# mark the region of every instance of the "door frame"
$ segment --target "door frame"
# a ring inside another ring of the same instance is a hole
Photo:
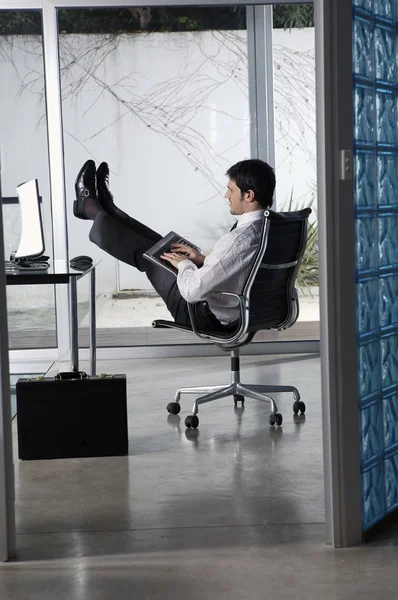
[[[342,178],[341,149],[352,149],[352,86],[351,33],[352,13],[351,3],[341,0],[315,0],[315,21],[317,80],[318,174],[318,197],[320,249],[321,361],[326,512],[327,542],[337,547],[361,543],[360,502],[359,437],[357,398],[355,283],[351,277],[354,270],[354,223],[352,179]],[[46,27],[43,37],[46,66],[46,83],[47,105],[53,115],[48,125],[50,160],[51,192],[56,201],[53,205],[55,222],[62,228],[66,220],[66,202],[63,167],[62,112],[60,92],[56,21],[58,8],[82,8],[81,2],[65,0],[0,0],[0,9],[38,9],[43,11],[43,23]],[[2,561],[15,555],[15,518],[12,510],[4,511],[4,499],[13,500],[14,484],[10,477],[11,452],[9,447],[11,424],[7,411],[9,400],[7,396],[8,358],[6,350],[3,346],[0,352],[2,382],[0,428],[0,438],[7,449],[0,456],[0,519],[6,519],[8,536],[2,538]],[[83,7],[124,6],[147,6],[147,0],[86,0]],[[6,318],[4,273],[0,273],[1,319]],[[159,0],[153,5],[198,5],[191,0]],[[67,238],[63,233],[59,239],[58,253],[67,258]],[[200,5],[231,5],[229,0],[201,0]],[[63,340],[69,340],[69,328],[62,324]],[[264,5],[263,1],[253,0],[250,5]],[[273,0],[273,4],[285,4],[284,0]],[[235,0],[234,4],[247,4],[241,0]],[[301,0],[292,0],[290,4],[300,4]]]
[[[315,4],[315,20],[317,91],[318,224],[319,230],[320,313],[321,374],[322,386],[324,469],[327,542],[336,547],[345,547],[360,544],[362,540],[361,511],[360,440],[358,405],[356,322],[355,245],[355,227],[353,169],[353,115],[352,4],[344,0],[318,0]]]

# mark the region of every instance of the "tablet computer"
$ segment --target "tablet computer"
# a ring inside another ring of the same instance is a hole
[[[147,251],[142,255],[148,260],[166,269],[177,276],[178,270],[172,264],[165,260],[160,258],[163,253],[171,251],[171,244],[183,244],[188,246],[199,252],[200,252],[200,248],[195,245],[172,230],[171,232],[164,237]]]

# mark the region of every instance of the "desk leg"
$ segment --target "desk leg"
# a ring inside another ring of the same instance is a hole
[[[72,344],[71,353],[72,371],[79,371],[79,358],[78,335],[78,312],[77,289],[77,282],[75,277],[71,277],[70,284],[70,300],[71,322],[71,346]]]
[[[91,375],[96,375],[96,281],[95,268],[93,268],[90,274],[90,294],[89,309],[90,331],[90,355]]]

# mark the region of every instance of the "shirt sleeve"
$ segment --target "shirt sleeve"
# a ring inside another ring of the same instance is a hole
[[[217,291],[225,291],[223,284],[241,270],[242,266],[241,261],[241,255],[237,258],[236,253],[232,251],[233,247],[236,242],[234,234],[228,233],[219,240],[211,253],[205,259],[203,266],[199,268],[189,260],[181,261],[178,266],[177,284],[182,296],[187,302],[194,303],[201,301],[206,300],[211,293]]]

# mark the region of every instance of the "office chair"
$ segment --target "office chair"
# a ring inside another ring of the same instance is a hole
[[[183,393],[201,395],[194,401],[193,414],[186,417],[185,424],[187,428],[197,428],[199,424],[198,412],[200,405],[232,395],[236,407],[239,401],[243,407],[245,397],[267,402],[271,404],[270,425],[281,426],[283,419],[272,397],[266,394],[274,392],[292,392],[294,397],[293,411],[304,413],[306,408],[296,387],[292,386],[264,385],[243,385],[240,380],[240,348],[250,343],[258,331],[267,329],[281,331],[291,327],[297,320],[299,313],[299,305],[295,281],[306,246],[308,218],[312,211],[308,208],[295,212],[277,213],[267,209],[264,214],[260,244],[251,269],[241,294],[220,291],[219,293],[237,297],[240,309],[240,320],[233,326],[229,326],[217,331],[201,331],[197,328],[191,306],[188,304],[191,327],[180,325],[172,321],[156,320],[151,325],[156,328],[171,328],[191,332],[204,339],[212,341],[220,349],[231,354],[231,385],[215,385],[195,387],[185,387],[177,390],[174,400],[166,406],[169,413],[176,414],[180,413],[180,398]]]

